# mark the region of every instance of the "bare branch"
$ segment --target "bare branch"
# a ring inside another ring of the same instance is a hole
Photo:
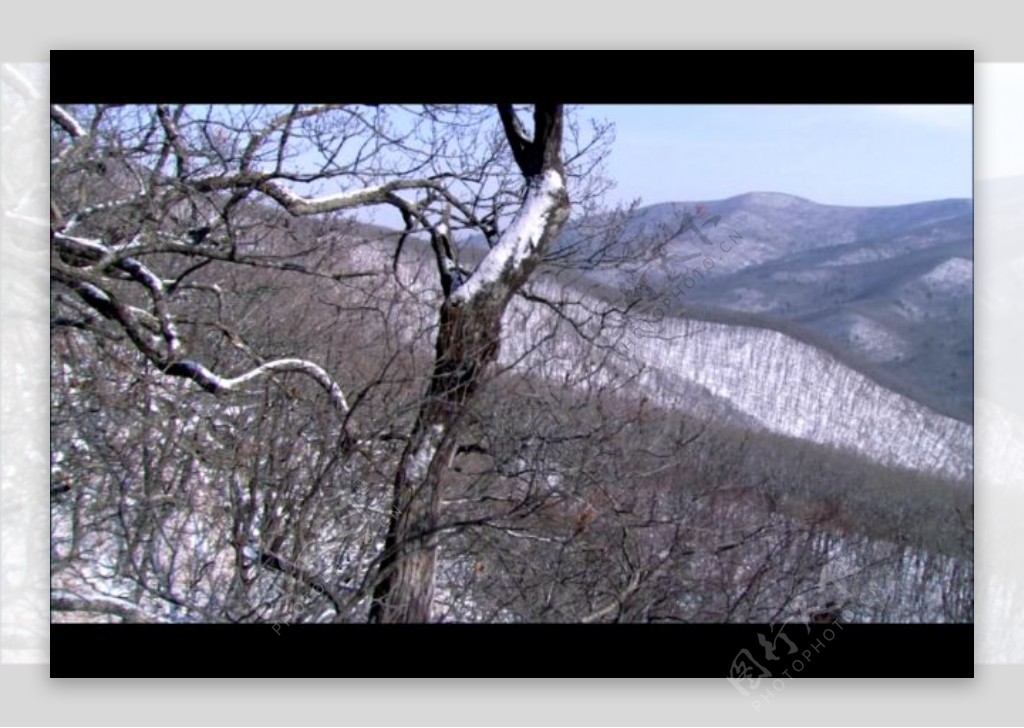
[[[497,244],[490,251],[467,281],[452,294],[452,302],[467,302],[477,296],[486,295],[504,282],[505,286],[514,290],[516,280],[521,278],[528,267],[535,265],[537,256],[567,217],[567,198],[562,177],[556,170],[552,169],[539,178],[529,181],[526,198],[510,224],[502,234]]]
[[[200,364],[189,360],[173,362],[164,369],[166,374],[188,378],[193,380],[209,392],[217,394],[239,389],[243,385],[271,372],[297,372],[307,375],[319,384],[329,395],[334,406],[343,414],[350,412],[344,394],[340,388],[323,368],[311,362],[300,359],[280,359],[265,363],[241,375],[231,378],[221,377]]]
[[[126,622],[150,622],[154,619],[136,605],[125,599],[96,594],[88,597],[78,595],[67,592],[53,592],[51,596],[50,604],[51,610],[65,612],[77,612],[117,616]]]
[[[82,126],[62,107],[56,104],[51,104],[50,109],[51,119],[55,122],[76,140],[87,135]]]
[[[318,198],[306,198],[299,196],[275,182],[269,180],[257,186],[259,190],[276,201],[289,212],[295,216],[312,215],[356,208],[362,206],[378,204],[390,204],[402,208],[402,201],[394,193],[400,190],[437,188],[437,181],[420,179],[421,180],[395,180],[376,186],[329,195]]]

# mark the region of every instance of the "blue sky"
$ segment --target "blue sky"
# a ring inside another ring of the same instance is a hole
[[[607,169],[619,185],[613,194],[616,202],[642,197],[644,204],[669,201],[710,201],[752,191],[773,191],[798,195],[821,203],[844,205],[890,205],[972,195],[972,106],[955,106],[675,105],[584,106],[579,113],[615,122],[616,139]]]

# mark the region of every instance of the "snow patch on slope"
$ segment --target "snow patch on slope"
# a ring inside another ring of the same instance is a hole
[[[952,295],[959,295],[970,293],[973,285],[973,261],[958,257],[949,259],[938,265],[920,279],[927,287],[937,293]]]
[[[911,349],[905,339],[876,321],[864,316],[854,315],[851,320],[847,335],[850,343],[860,351],[864,352],[871,360],[881,362],[900,361],[910,355]]]

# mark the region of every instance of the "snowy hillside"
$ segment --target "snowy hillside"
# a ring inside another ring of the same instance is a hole
[[[502,362],[537,371],[558,382],[598,381],[649,396],[661,404],[692,412],[695,387],[715,397],[722,411],[727,407],[769,431],[859,452],[878,462],[956,478],[969,477],[972,465],[972,426],[938,414],[904,396],[883,387],[814,346],[769,329],[667,317],[659,322],[638,315],[620,320],[618,332],[598,343],[614,344],[614,354],[603,348],[589,348],[565,321],[556,321],[549,307],[519,300],[506,317]],[[580,293],[566,309],[577,320],[601,306]],[[552,298],[566,295],[552,287],[535,286],[534,293]],[[695,400],[706,413],[708,404]]]
[[[970,292],[973,282],[973,262],[962,258],[952,258],[938,265],[930,272],[921,278],[921,281],[935,293],[945,295],[960,295]]]

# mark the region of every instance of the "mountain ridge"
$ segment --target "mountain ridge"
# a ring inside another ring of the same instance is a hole
[[[773,316],[821,335],[849,353],[847,358],[891,369],[896,389],[910,393],[919,401],[963,421],[971,420],[973,408],[973,200],[956,198],[877,207],[825,205],[788,193],[757,191],[715,201],[660,203],[638,209],[621,227],[620,239],[634,241],[617,247],[617,240],[577,241],[571,229],[555,250],[573,249],[576,260],[583,260],[599,245],[609,246],[603,266],[582,266],[579,273],[591,283],[623,291],[642,287],[657,301],[674,300],[680,308],[695,307]],[[630,264],[628,258],[643,252],[643,241],[662,241],[662,255],[644,264]],[[943,286],[930,274],[951,261],[962,276],[957,286]],[[678,228],[686,213],[693,215],[704,237]],[[573,255],[558,264],[560,268],[571,268]],[[626,264],[615,266],[616,255]]]

